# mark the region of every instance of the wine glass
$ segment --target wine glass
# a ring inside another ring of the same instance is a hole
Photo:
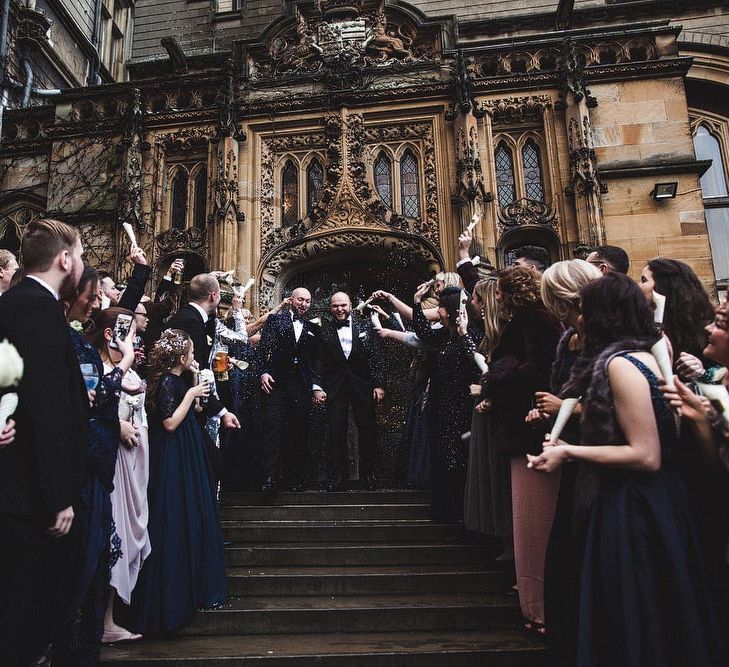
[[[99,375],[97,367],[91,363],[80,363],[80,368],[85,384],[87,391],[95,390],[99,381]]]

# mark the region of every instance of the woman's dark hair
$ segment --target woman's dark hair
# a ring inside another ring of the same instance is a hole
[[[580,290],[580,309],[584,323],[585,337],[585,353],[589,356],[595,355],[608,345],[622,338],[639,338],[658,339],[658,335],[654,326],[652,312],[650,306],[639,286],[631,279],[622,273],[612,272],[602,278],[595,280]]]
[[[457,325],[457,319],[459,314],[461,297],[463,291],[466,295],[466,306],[469,319],[469,325],[474,322],[476,318],[476,314],[470,301],[470,295],[459,287],[447,287],[439,294],[439,307],[443,307],[446,311],[447,315],[449,328],[455,329]]]
[[[127,309],[116,307],[109,307],[107,309],[96,311],[92,317],[93,325],[86,336],[87,339],[103,357],[106,352],[106,342],[104,338],[104,331],[108,328],[113,330],[116,322],[117,316],[121,314],[129,315],[134,317],[133,312]]]
[[[91,282],[97,282],[99,279],[99,273],[97,269],[85,263],[77,288],[77,295],[82,294],[86,287]]]
[[[703,285],[692,269],[686,264],[678,260],[657,258],[648,262],[648,267],[652,273],[655,284],[654,290],[666,297],[666,304],[664,316],[664,330],[672,345],[675,360],[682,351],[700,357],[707,341],[704,327],[714,318],[714,307]]]

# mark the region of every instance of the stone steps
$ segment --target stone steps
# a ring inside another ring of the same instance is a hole
[[[181,634],[190,635],[295,634],[308,633],[369,632],[445,630],[476,630],[488,627],[513,627],[521,617],[516,600],[502,595],[488,595],[471,593],[459,594],[436,594],[336,596],[260,597],[233,598],[224,608],[202,612]]]
[[[445,543],[409,543],[405,542],[379,543],[304,542],[294,544],[284,543],[232,543],[226,550],[228,564],[232,566],[266,566],[329,565],[333,566],[350,565],[376,565],[473,564],[483,564],[493,560],[500,550],[499,545],[489,544],[462,545]]]
[[[484,571],[482,565],[468,565],[353,566],[306,567],[286,568],[245,568],[231,567],[228,571],[229,594],[237,596],[258,595],[352,595],[413,593],[472,592],[494,593],[509,591],[511,578],[507,571]]]
[[[500,547],[491,540],[466,540],[462,526],[430,522],[428,494],[420,492],[354,490],[338,493],[223,494],[221,511],[231,598],[222,608],[200,612],[192,623],[171,637],[103,648],[103,664],[148,666],[233,665],[345,667],[430,667],[484,665],[529,667],[544,664],[544,646],[522,630],[518,602],[512,590],[513,574],[511,567],[494,561]]]
[[[204,666],[209,667],[233,667],[254,665],[264,667],[485,667],[541,667],[544,663],[543,647],[522,630],[500,630],[430,632],[330,633],[279,635],[249,635],[206,637],[180,637],[173,640],[155,640],[106,648],[103,653],[103,663],[117,666],[174,667]]]

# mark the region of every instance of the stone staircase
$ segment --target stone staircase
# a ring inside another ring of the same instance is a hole
[[[543,646],[520,629],[521,618],[516,597],[512,591],[513,573],[495,565],[496,544],[460,544],[460,527],[430,522],[428,495],[420,492],[349,492],[337,493],[225,494],[220,508],[227,548],[230,601],[224,608],[199,613],[193,623],[172,638],[108,647],[102,653],[102,663],[113,665],[178,665],[345,666],[349,667],[473,665],[537,666],[544,662]]]

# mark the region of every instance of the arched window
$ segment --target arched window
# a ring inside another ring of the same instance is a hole
[[[194,212],[194,226],[200,229],[204,229],[206,224],[207,214],[207,174],[205,170],[201,169],[195,179],[194,192],[195,209]]]
[[[298,190],[298,168],[290,159],[285,165],[282,172],[281,189],[281,223],[284,228],[295,224],[298,218],[298,212],[299,208],[298,199],[299,195]]]
[[[314,159],[309,165],[307,169],[307,214],[311,213],[314,207],[319,201],[323,192],[324,182],[324,170],[322,164],[318,159]]]
[[[188,200],[187,194],[188,192],[188,176],[185,169],[179,169],[173,181],[172,188],[171,215],[171,228],[183,230],[187,227],[186,223]]]
[[[392,164],[388,156],[382,151],[375,161],[373,168],[375,187],[378,194],[382,201],[388,208],[392,208],[393,203],[392,198]]]
[[[401,160],[400,168],[401,190],[402,215],[409,218],[420,219],[420,194],[418,170],[418,163],[417,159],[409,149],[404,154]]]
[[[529,139],[522,148],[522,159],[524,175],[524,184],[526,197],[529,199],[544,202],[544,189],[539,148],[533,139]]]
[[[498,146],[495,155],[496,176],[499,204],[502,208],[512,203],[516,200],[516,191],[514,174],[513,157],[511,151],[503,141]]]
[[[702,194],[703,198],[720,197],[727,197],[727,184],[719,141],[713,136],[705,125],[699,125],[694,136],[694,143],[697,160],[713,160],[711,166],[700,179]]]

